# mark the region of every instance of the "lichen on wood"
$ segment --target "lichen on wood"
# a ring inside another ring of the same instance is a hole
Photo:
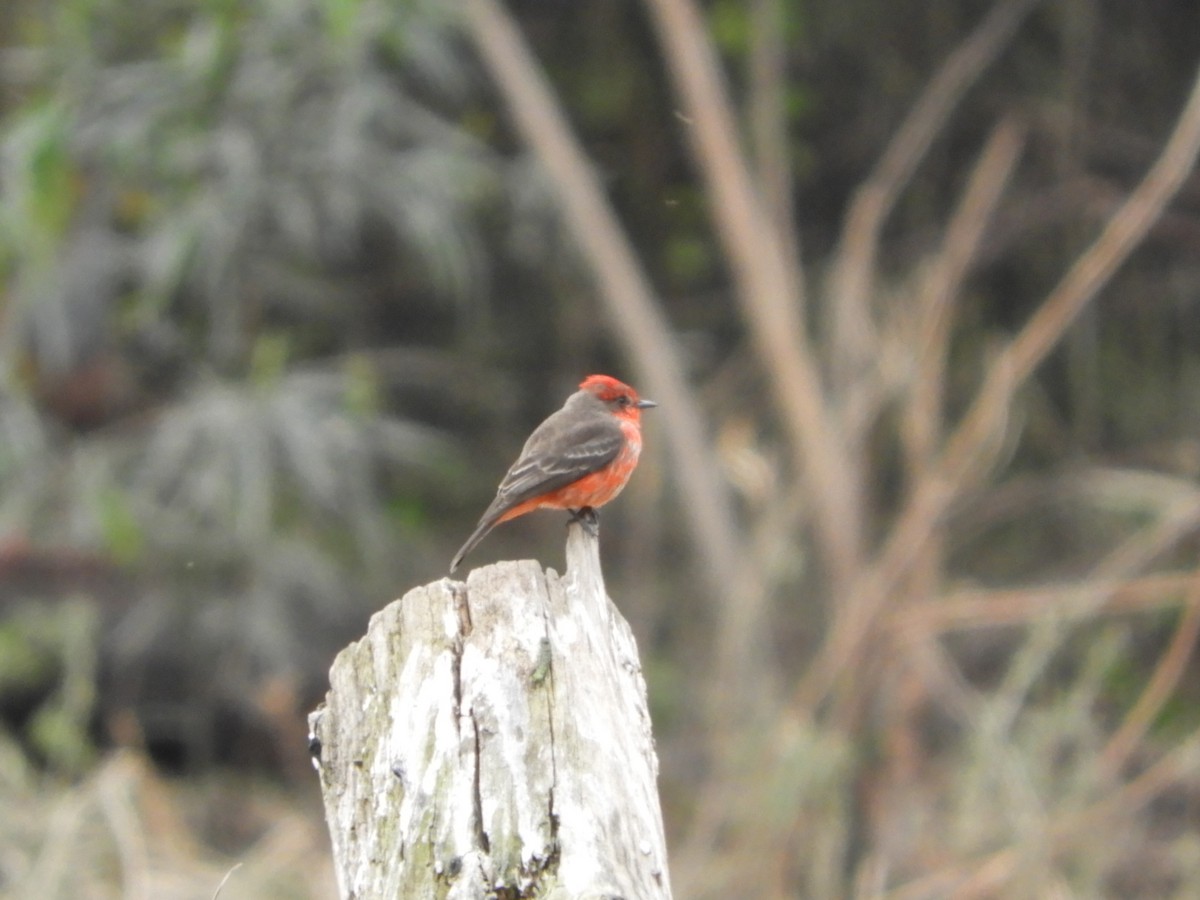
[[[472,571],[466,583],[446,579],[415,589],[373,616],[365,637],[340,652],[330,672],[330,694],[309,720],[342,898],[369,898],[520,898],[657,900],[670,897],[664,836],[657,792],[657,764],[636,644],[628,625],[604,592],[596,539],[574,524],[568,530],[566,575],[561,577],[531,561],[501,563]]]

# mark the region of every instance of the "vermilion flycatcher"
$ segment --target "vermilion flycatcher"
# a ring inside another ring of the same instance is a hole
[[[642,444],[640,428],[641,410],[658,404],[641,398],[633,388],[607,375],[589,375],[561,408],[535,429],[499,486],[496,497],[481,518],[475,530],[449,565],[452,574],[466,556],[496,525],[540,508],[567,509],[575,516],[594,522],[594,510],[615,498],[625,486],[637,464]]]

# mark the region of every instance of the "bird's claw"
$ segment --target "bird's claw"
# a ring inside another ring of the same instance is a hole
[[[598,539],[599,533],[599,514],[597,510],[592,507],[584,507],[571,510],[571,518],[568,523],[578,522],[587,534]]]

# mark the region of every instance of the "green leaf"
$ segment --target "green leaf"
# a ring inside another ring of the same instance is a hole
[[[345,43],[353,37],[359,16],[360,0],[326,0],[322,3],[327,32],[331,39],[337,43]]]
[[[44,103],[33,107],[13,123],[5,142],[15,161],[10,170],[13,174],[6,190],[16,206],[7,213],[23,224],[21,232],[13,235],[34,253],[47,254],[55,248],[71,221],[76,197],[77,174],[70,154],[66,112],[58,103]]]
[[[711,29],[715,43],[726,52],[734,54],[741,54],[745,52],[750,40],[750,12],[745,4],[728,0],[721,0],[712,7],[710,14]]]
[[[43,754],[53,767],[66,772],[77,773],[85,770],[94,757],[94,748],[88,736],[85,724],[70,710],[60,705],[47,705],[40,708],[31,721],[28,730],[33,745]]]
[[[253,383],[260,386],[279,383],[285,373],[291,353],[290,343],[287,336],[280,333],[263,335],[256,339],[252,353],[250,378]]]
[[[119,564],[125,566],[133,565],[142,557],[145,545],[144,532],[133,511],[125,493],[116,488],[108,488],[101,491],[96,500],[97,510],[102,536],[106,547],[113,558]]]
[[[344,397],[347,409],[353,415],[365,417],[377,416],[381,408],[380,386],[377,373],[368,358],[360,354],[353,354],[348,357],[345,367],[346,384]]]

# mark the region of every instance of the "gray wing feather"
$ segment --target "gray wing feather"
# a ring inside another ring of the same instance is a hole
[[[559,489],[605,466],[617,456],[624,442],[624,437],[618,424],[610,416],[605,416],[574,425],[569,431],[556,426],[552,416],[531,436],[518,460],[502,480],[495,498],[484,518],[491,514],[498,514],[538,495]]]

